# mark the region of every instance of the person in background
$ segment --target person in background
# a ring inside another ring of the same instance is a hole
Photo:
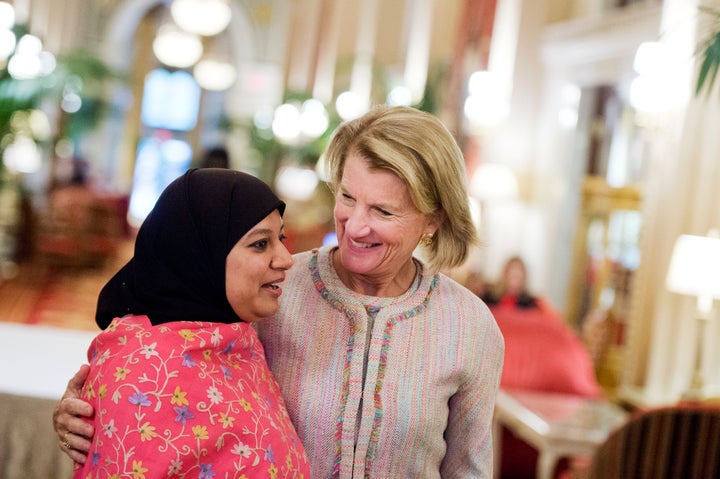
[[[334,221],[339,243],[296,254],[284,286],[286,293],[274,318],[255,324],[293,421],[309,456],[313,478],[411,477],[436,478],[444,477],[485,478],[493,477],[492,420],[505,346],[499,329],[484,301],[441,272],[463,264],[478,237],[469,210],[463,155],[449,131],[435,116],[409,107],[376,107],[361,117],[342,124],[333,135],[325,153],[335,196]],[[69,430],[74,458],[81,459],[93,430],[75,416],[91,414],[89,406],[77,399],[76,389],[83,379],[82,371],[72,379],[55,415],[55,429],[61,438]],[[423,253],[424,261],[414,256],[416,250]]]
[[[276,313],[281,283],[293,260],[282,242],[284,205],[265,184],[251,175],[225,169],[190,170],[168,186],[137,233],[133,258],[105,285],[99,296],[96,321],[103,330],[92,342],[88,351],[90,368],[81,396],[92,404],[95,414],[90,420],[96,433],[88,451],[90,459],[75,469],[74,477],[166,477],[171,475],[201,477],[263,477],[310,478],[307,457],[292,425],[278,387],[266,363],[264,351],[251,324]],[[63,447],[71,449],[66,434]]]
[[[485,293],[482,297],[485,302],[491,309],[496,316],[502,311],[510,313],[516,311],[534,311],[553,321],[563,321],[559,313],[545,300],[539,296],[532,294],[528,288],[527,281],[527,268],[523,259],[519,256],[512,256],[505,262],[500,279],[496,284],[486,289]]]
[[[484,296],[485,302],[490,305],[494,305],[512,306],[523,309],[537,307],[537,298],[528,291],[527,284],[527,269],[525,263],[521,257],[517,256],[513,256],[506,261],[503,267],[500,279],[493,287],[488,290]]]
[[[202,168],[223,168],[225,169],[230,168],[230,157],[227,149],[221,146],[217,146],[206,151],[202,159],[200,166]]]
[[[501,278],[498,284],[488,289],[484,297],[494,316],[505,340],[504,366],[501,381],[501,388],[511,390],[525,390],[567,394],[594,398],[600,396],[601,390],[595,377],[591,359],[578,335],[564,320],[559,312],[540,296],[531,293],[527,286],[527,271],[525,263],[518,255],[506,260]],[[535,477],[538,458],[538,452],[521,438],[502,427],[500,434],[502,454],[500,460],[500,478],[522,478]],[[557,469],[566,474],[569,462],[562,458]]]

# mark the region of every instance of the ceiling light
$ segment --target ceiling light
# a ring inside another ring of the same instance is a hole
[[[202,55],[203,51],[203,47],[200,40],[196,35],[177,29],[174,25],[166,24],[160,28],[156,37],[153,42],[153,51],[158,59],[164,64],[171,67],[184,68],[189,67],[196,63]]]
[[[204,59],[197,63],[193,71],[194,76],[199,85],[203,88],[207,90],[221,91],[230,88],[235,82],[237,78],[237,74],[233,65],[227,62],[209,59]]]
[[[196,34],[206,36],[216,35],[225,29],[229,23],[231,18],[231,10],[227,1],[223,0],[174,0],[171,6],[171,15],[176,24],[185,31]]]

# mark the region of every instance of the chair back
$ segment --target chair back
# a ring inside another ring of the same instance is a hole
[[[720,406],[695,403],[688,403],[637,412],[622,426],[612,433],[597,451],[591,462],[589,478],[594,479],[703,479],[720,477]]]

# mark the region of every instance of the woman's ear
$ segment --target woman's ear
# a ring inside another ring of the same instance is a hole
[[[425,231],[426,233],[435,234],[445,220],[446,216],[445,211],[440,209],[428,215],[428,229]]]

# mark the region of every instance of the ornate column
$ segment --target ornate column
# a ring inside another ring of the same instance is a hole
[[[355,59],[352,70],[351,77],[350,89],[356,96],[359,102],[360,111],[365,112],[370,105],[370,100],[372,80],[372,67],[375,43],[377,20],[377,12],[378,0],[363,0],[360,4],[360,11],[358,21],[358,26],[355,49]]]
[[[293,41],[290,48],[287,82],[288,89],[298,91],[309,91],[311,87],[311,77],[314,73],[315,59],[319,42],[320,23],[324,2],[320,0],[297,1],[293,8],[297,10],[302,10],[305,20],[299,30],[293,33]]]
[[[431,23],[431,16],[433,0],[407,0],[406,7],[408,22],[406,44],[406,58],[404,70],[404,85],[410,89],[413,105],[423,98],[427,78]]]
[[[315,74],[313,81],[313,96],[327,105],[333,100],[335,68],[337,56],[338,40],[340,29],[340,17],[344,7],[344,0],[324,0],[321,15],[318,38],[316,63]]]

